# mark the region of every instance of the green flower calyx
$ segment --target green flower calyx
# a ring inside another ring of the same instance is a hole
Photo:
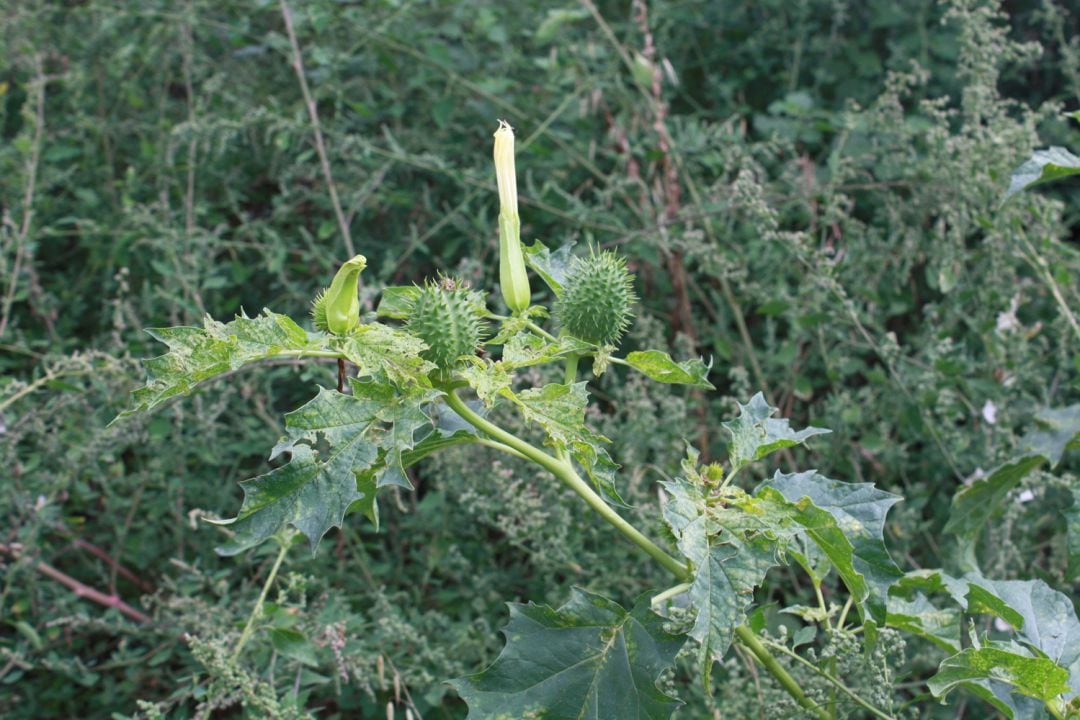
[[[449,278],[442,278],[438,283],[426,283],[412,303],[406,328],[429,346],[420,356],[433,363],[441,370],[450,370],[457,366],[462,357],[475,354],[483,339],[485,327],[482,317],[482,301],[478,293],[470,291],[459,282]]]
[[[322,290],[312,304],[311,314],[315,325],[318,329],[335,335],[347,335],[357,328],[360,321],[358,290],[359,275],[366,268],[366,258],[362,255],[357,255],[341,266],[328,289]]]
[[[514,152],[514,134],[510,124],[500,120],[500,125],[494,136],[494,158],[500,203],[499,227],[500,269],[500,288],[506,305],[515,313],[525,310],[530,305],[531,293],[520,238],[520,228]]]
[[[625,260],[612,251],[592,252],[589,256],[576,258],[566,278],[561,296],[557,300],[555,306],[556,317],[563,331],[573,336],[600,346],[616,346],[633,317],[632,307],[637,299],[633,289],[633,277],[627,268]]]

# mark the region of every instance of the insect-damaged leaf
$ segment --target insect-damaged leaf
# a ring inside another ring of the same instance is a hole
[[[238,369],[246,364],[282,355],[299,356],[306,350],[317,351],[321,346],[317,337],[312,337],[287,316],[266,310],[254,319],[242,314],[229,323],[222,323],[207,316],[202,328],[181,326],[146,330],[152,337],[168,346],[169,350],[166,354],[143,361],[148,375],[145,385],[132,392],[131,407],[118,417],[123,417],[142,411],[150,411],[175,396],[187,394],[199,384],[218,375]]]
[[[313,400],[286,416],[287,436],[276,445],[270,459],[289,453],[290,462],[263,475],[241,482],[246,497],[236,518],[225,522],[235,534],[230,542],[217,549],[220,554],[232,555],[259,544],[290,524],[308,537],[313,553],[320,539],[331,527],[340,526],[351,504],[371,516],[375,511],[373,494],[377,488],[391,483],[410,487],[404,475],[403,455],[414,449],[416,432],[431,422],[422,408],[440,393],[418,388],[406,394],[386,385],[352,380],[353,396],[322,388]],[[358,488],[358,477],[362,481],[363,493]]]
[[[780,449],[800,444],[812,436],[832,432],[826,429],[811,427],[798,431],[791,429],[788,419],[775,419],[771,417],[776,411],[764,398],[763,394],[759,392],[745,405],[739,403],[740,415],[734,420],[722,424],[731,433],[732,439],[729,451],[729,461],[733,469],[737,469],[762,458]]]

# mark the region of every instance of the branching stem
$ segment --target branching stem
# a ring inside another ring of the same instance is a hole
[[[783,645],[772,642],[767,642],[771,647],[779,651],[808,668],[825,679],[849,697],[856,703],[881,720],[897,720],[895,717],[875,707],[847,687],[838,679],[809,662]]]
[[[555,458],[477,414],[451,389],[445,388],[447,392],[445,398],[448,405],[462,418],[516,455],[522,456],[546,469],[585,500],[587,504],[628,539],[649,555],[684,584],[692,582],[693,574],[689,568],[654,543],[612,509],[576,472],[569,462]],[[734,630],[740,642],[745,645],[799,705],[815,714],[819,720],[828,720],[828,715],[806,696],[797,682],[758,639],[754,632],[742,624]]]
[[[692,575],[684,564],[664,551],[619,515],[582,479],[568,462],[554,457],[487,420],[476,413],[454,392],[448,392],[445,398],[448,405],[462,418],[493,439],[509,447],[550,472],[581,497],[592,508],[626,537],[682,581],[689,581]]]

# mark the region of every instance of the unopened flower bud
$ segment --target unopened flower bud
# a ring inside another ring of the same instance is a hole
[[[494,158],[500,203],[499,226],[500,261],[500,287],[505,302],[514,313],[528,309],[531,295],[520,239],[520,231],[514,151],[514,130],[504,121],[500,121],[500,125],[494,136]]]
[[[353,331],[359,324],[359,307],[358,288],[359,276],[366,266],[366,258],[362,255],[358,255],[343,264],[335,276],[329,288],[322,291],[314,301],[311,312],[315,324],[318,329],[337,335],[344,335]]]

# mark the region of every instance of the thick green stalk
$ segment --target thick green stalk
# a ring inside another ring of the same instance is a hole
[[[740,625],[735,630],[736,635],[742,644],[750,650],[758,660],[777,680],[792,697],[804,708],[811,711],[821,720],[830,720],[829,715],[804,694],[802,689],[761,642],[753,631],[745,625]]]
[[[509,447],[547,470],[584,499],[586,503],[631,541],[681,580],[688,581],[693,577],[685,565],[664,551],[619,515],[578,475],[569,462],[554,457],[492,423],[471,410],[455,393],[449,391],[445,397],[448,405],[462,418],[495,440]]]
[[[446,402],[458,415],[482,432],[508,448],[545,468],[585,500],[597,513],[682,582],[692,582],[693,574],[688,567],[656,545],[617,513],[576,473],[568,461],[557,459],[475,413],[451,389],[447,388]],[[735,631],[738,638],[801,706],[815,713],[820,720],[828,720],[828,716],[805,695],[798,684],[777,661],[749,628],[742,624]]]

